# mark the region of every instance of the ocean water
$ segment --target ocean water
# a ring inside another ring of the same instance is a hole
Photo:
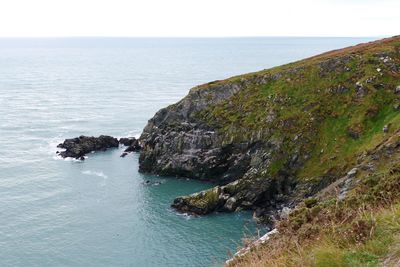
[[[159,109],[175,102],[185,95],[192,86],[218,79],[275,66],[326,51],[371,40],[364,38],[247,38],[201,39],[70,38],[50,39],[4,39],[0,40],[0,266],[219,266],[241,243],[241,237],[257,234],[259,227],[251,220],[251,212],[228,214],[215,214],[203,217],[190,217],[178,214],[169,207],[175,197],[208,188],[213,185],[192,180],[153,176],[138,173],[138,153],[120,159],[122,148],[90,154],[84,162],[56,158],[56,145],[64,139],[81,135],[94,135],[107,134],[119,137],[139,135],[148,120]],[[153,185],[144,184],[148,179]]]

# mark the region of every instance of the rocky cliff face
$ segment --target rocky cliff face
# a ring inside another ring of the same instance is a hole
[[[243,175],[248,168],[250,158],[247,152],[251,150],[254,145],[247,143],[223,145],[221,137],[215,128],[197,119],[196,114],[229,98],[244,87],[238,83],[230,83],[216,86],[211,83],[204,88],[193,88],[187,96],[179,102],[161,110],[149,121],[140,138],[143,148],[140,158],[140,171],[149,172],[165,175],[173,175],[197,178],[222,183],[235,180]]]
[[[391,132],[400,119],[398,115],[399,105],[400,37],[389,39],[331,52],[305,60],[272,69],[214,82],[193,88],[181,101],[159,111],[148,123],[139,139],[142,147],[140,158],[140,171],[166,175],[182,176],[212,181],[219,185],[215,188],[188,196],[177,198],[172,205],[180,211],[205,214],[215,211],[233,211],[243,209],[255,209],[260,215],[272,210],[279,210],[317,192],[343,175],[355,164],[357,157]]]

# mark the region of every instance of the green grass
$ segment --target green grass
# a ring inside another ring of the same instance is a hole
[[[375,224],[371,238],[364,243],[354,245],[350,243],[345,245],[336,243],[328,238],[324,240],[331,243],[320,245],[311,250],[309,259],[310,265],[318,267],[333,266],[350,267],[359,266],[368,267],[379,266],[380,259],[392,252],[396,254],[400,251],[391,251],[392,245],[400,242],[399,233],[400,235],[400,204],[382,210],[376,215],[369,215],[369,220],[373,220]]]

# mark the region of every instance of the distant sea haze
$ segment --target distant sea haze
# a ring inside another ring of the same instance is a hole
[[[212,266],[222,264],[228,257],[228,252],[234,252],[241,243],[241,237],[256,234],[258,226],[252,220],[251,212],[228,214],[215,214],[203,217],[192,217],[178,214],[169,207],[175,197],[208,188],[213,185],[191,180],[138,174],[138,153],[119,158],[123,148],[90,154],[84,162],[56,158],[57,146],[63,139],[82,135],[138,136],[147,122],[156,111],[179,100],[195,85],[236,75],[268,68],[297,60],[330,50],[372,40],[363,38],[233,38],[209,39],[193,38],[37,38],[0,38],[0,233],[0,266]]]

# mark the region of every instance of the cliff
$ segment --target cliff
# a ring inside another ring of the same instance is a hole
[[[187,96],[177,103],[160,110],[148,123],[139,139],[142,147],[140,158],[140,171],[166,175],[181,176],[211,181],[217,184],[215,188],[188,196],[177,198],[172,205],[180,211],[199,214],[205,214],[216,211],[235,211],[243,209],[252,209],[265,220],[276,219],[284,207],[294,207],[308,197],[313,196],[351,171],[369,168],[375,170],[374,161],[362,166],[363,156],[369,151],[395,134],[400,126],[400,37],[394,37],[330,52],[283,66],[213,82],[192,88]]]

